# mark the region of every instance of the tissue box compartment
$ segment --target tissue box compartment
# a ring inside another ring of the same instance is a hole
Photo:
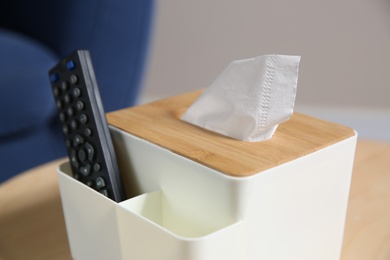
[[[117,204],[70,178],[65,164],[59,170],[59,180],[72,256],[77,259],[204,260],[227,259],[237,260],[282,259],[339,259],[341,248],[353,160],[357,135],[352,129],[297,113],[286,123],[282,123],[271,140],[258,143],[248,143],[239,141],[202,129],[179,120],[180,116],[201,92],[195,92],[107,114],[123,179],[130,199]],[[104,233],[100,231],[102,227],[108,231]]]

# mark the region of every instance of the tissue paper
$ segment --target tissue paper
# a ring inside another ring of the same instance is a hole
[[[289,119],[293,113],[298,77],[298,72],[300,56],[278,55],[263,55],[255,58],[233,61],[215,80],[191,106],[187,110],[182,117],[182,120],[218,133],[240,140],[252,142],[264,141],[272,137],[279,124]]]

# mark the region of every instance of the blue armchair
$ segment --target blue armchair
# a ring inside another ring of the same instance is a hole
[[[66,155],[64,143],[48,78],[47,71],[60,60],[76,49],[86,49],[90,51],[105,110],[110,111],[134,105],[140,89],[147,52],[153,13],[153,0],[117,0],[113,1],[103,0],[58,1],[46,0],[29,1],[23,0],[0,0],[0,183],[21,172],[35,166]]]

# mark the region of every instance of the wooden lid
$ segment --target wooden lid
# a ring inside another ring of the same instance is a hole
[[[201,93],[201,91],[194,92],[153,102],[148,104],[109,113],[107,117],[109,124],[140,138],[170,150],[175,153],[190,159],[227,175],[238,177],[246,177],[309,154],[355,135],[354,130],[348,127],[325,121],[296,112],[287,122],[280,124],[273,137],[269,140],[261,142],[246,142],[233,139],[190,124],[180,120],[179,118]]]

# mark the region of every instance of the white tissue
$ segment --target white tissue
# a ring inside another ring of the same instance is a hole
[[[272,137],[279,124],[289,119],[293,113],[297,85],[300,56],[274,55],[263,55],[255,58],[233,61],[216,79],[188,109],[182,117],[182,120],[218,133],[240,140],[252,142],[264,141]]]

